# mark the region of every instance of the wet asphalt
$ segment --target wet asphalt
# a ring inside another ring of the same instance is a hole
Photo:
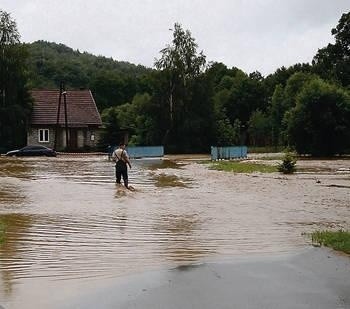
[[[309,248],[292,255],[288,255],[239,258],[235,260],[225,261],[195,265],[184,265],[168,270],[156,271],[115,279],[108,286],[96,287],[93,292],[82,293],[78,298],[69,300],[58,304],[58,308],[135,308],[145,309],[150,308],[182,309],[187,308],[210,309],[214,308],[279,309],[329,309],[350,308],[350,257],[321,248]]]

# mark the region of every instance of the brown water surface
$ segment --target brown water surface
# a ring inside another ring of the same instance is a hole
[[[175,162],[154,159],[133,161],[133,168],[129,171],[130,181],[137,191],[131,192],[114,183],[114,165],[104,156],[60,156],[56,158],[0,158],[0,221],[5,227],[4,241],[0,246],[0,304],[14,308],[24,305],[35,307],[36,296],[47,295],[49,288],[62,287],[62,281],[67,293],[86,280],[100,280],[155,268],[170,267],[184,267],[216,259],[231,258],[238,255],[288,252],[308,245],[309,241],[303,234],[318,229],[350,229],[350,161],[338,161],[302,163],[305,173],[301,172],[295,175],[285,176],[276,173],[244,175],[208,170],[206,165],[190,161]],[[312,169],[322,167],[322,174]]]

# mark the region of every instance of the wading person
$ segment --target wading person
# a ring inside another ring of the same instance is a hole
[[[129,158],[129,157],[125,149],[126,145],[122,142],[117,149],[113,151],[112,157],[115,162],[116,162],[115,166],[116,172],[116,183],[119,184],[121,183],[121,177],[123,177],[124,186],[129,189],[130,188],[128,182],[128,173],[127,166],[128,164],[130,169],[131,168],[131,164]]]

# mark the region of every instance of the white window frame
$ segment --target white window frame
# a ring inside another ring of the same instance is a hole
[[[90,134],[90,141],[95,141],[95,135],[94,131],[91,131]]]
[[[50,138],[48,137],[50,136],[49,133],[49,129],[39,129],[38,132],[38,139],[39,143],[49,143]]]

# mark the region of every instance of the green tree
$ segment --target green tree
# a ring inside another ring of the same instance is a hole
[[[267,76],[262,82],[264,85],[264,87],[268,101],[272,96],[274,92],[277,85],[281,85],[284,89],[288,80],[294,73],[301,72],[308,73],[312,71],[312,68],[310,64],[304,63],[298,63],[294,65],[287,68],[283,66],[282,67],[277,69],[274,73]]]
[[[159,114],[151,96],[147,92],[142,94],[136,94],[133,99],[132,104],[134,107],[135,114],[134,123],[135,131],[134,129],[134,134],[131,138],[130,143],[136,145],[157,145],[161,144],[161,136],[158,125],[159,119]]]
[[[209,84],[209,82],[204,74],[200,74],[193,82],[189,88],[189,92],[191,96],[184,115],[184,125],[180,127],[179,132],[183,142],[185,152],[204,152],[208,150],[212,140],[213,122],[213,103],[211,99],[211,90]]]
[[[216,121],[215,127],[216,145],[219,146],[225,146],[234,145],[236,141],[236,137],[234,129],[230,122],[228,118],[224,118]]]
[[[124,95],[123,90],[125,86],[125,80],[119,76],[120,75],[110,71],[100,71],[91,81],[90,85],[91,89],[94,94],[95,99],[98,103],[99,108],[102,109],[113,106],[121,105],[127,102],[131,99]]]
[[[157,116],[156,109],[153,104],[151,96],[147,93],[142,94],[138,93],[134,97],[131,103],[124,104],[116,108],[118,115],[118,121],[123,128],[128,128],[131,135],[130,139],[129,144],[136,145],[159,145],[160,143],[159,133],[157,130]]]
[[[16,22],[11,18],[10,14],[4,11],[0,10],[0,42],[1,46],[6,45],[15,44],[19,43],[20,39],[20,36],[18,31]]]
[[[288,124],[287,132],[290,145],[293,145],[298,153],[303,154],[311,154],[315,156],[326,156],[343,153],[350,145],[350,98],[349,93],[339,87],[333,85],[315,77],[311,81],[307,81],[297,97],[296,106],[287,114]]]
[[[101,147],[107,147],[107,145],[114,145],[121,140],[126,129],[130,133],[129,145],[157,145],[161,144],[161,132],[159,126],[160,121],[159,120],[158,106],[155,105],[151,96],[147,93],[142,94],[138,93],[134,97],[131,103],[127,103],[117,106],[111,107],[104,109],[101,116],[104,124],[104,128],[102,136]]]
[[[192,135],[190,130],[199,128],[200,119],[196,116],[197,106],[206,107],[197,99],[197,95],[202,96],[200,86],[196,85],[198,79],[205,69],[206,58],[202,52],[197,52],[197,45],[189,30],[184,30],[179,23],[175,23],[174,28],[172,44],[161,50],[161,57],[155,61],[155,67],[162,72],[161,76],[165,82],[160,83],[163,86],[162,91],[165,95],[162,104],[167,106],[168,114],[168,126],[165,133],[164,143],[171,148],[178,149],[186,144],[192,144],[188,139]]]
[[[270,118],[264,113],[259,110],[254,111],[250,117],[248,131],[249,135],[250,145],[255,146],[264,146],[268,144],[271,139],[271,127]]]
[[[295,73],[289,77],[283,90],[281,85],[276,86],[276,90],[272,98],[270,113],[272,124],[273,135],[274,141],[273,140],[274,145],[287,145],[286,133],[288,120],[285,118],[290,110],[295,107],[296,103],[296,99],[298,95],[306,83],[316,77],[316,75],[300,71]]]
[[[326,79],[332,79],[340,82],[343,86],[348,87],[350,86],[350,12],[349,12],[342,15],[336,28],[333,28],[331,32],[335,39],[335,44],[328,44],[328,46],[318,50],[318,52],[314,58],[313,63],[315,71],[322,77]]]
[[[246,128],[250,117],[253,112],[258,109],[265,110],[267,105],[265,100],[266,96],[265,95],[262,83],[258,80],[250,77],[242,71],[238,71],[235,75],[232,80],[232,84],[230,89],[230,93],[229,100],[226,102],[225,107],[227,111],[227,115],[232,123],[233,123],[235,119],[239,119]]]
[[[271,129],[272,143],[275,147],[281,143],[280,139],[280,135],[282,123],[283,118],[286,111],[284,107],[285,106],[284,101],[285,99],[284,94],[284,90],[281,84],[278,84],[275,88],[275,90],[273,94],[270,106],[269,111],[271,123]]]
[[[215,145],[221,146],[234,145],[235,139],[234,129],[227,115],[225,106],[229,99],[230,91],[224,87],[220,87],[221,90],[216,93],[213,97],[213,102],[214,108],[213,106],[214,128],[214,136],[213,141]],[[226,80],[230,78],[228,76]]]
[[[31,102],[30,95],[26,87],[26,66],[25,62],[27,57],[26,47],[19,43],[19,35],[16,24],[9,14],[0,10],[0,142],[0,152],[10,148],[22,146],[26,144],[26,130],[27,120],[30,114],[31,108]]]
[[[211,88],[213,89],[214,93],[218,91],[217,87],[221,81],[224,76],[229,76],[230,74],[230,70],[223,63],[219,63],[215,62],[214,63],[210,63],[206,71],[205,70],[205,75],[206,75],[211,84]]]
[[[298,95],[303,87],[304,87],[305,83],[318,76],[308,73],[301,72],[297,72],[292,75],[289,78],[284,89],[284,95],[283,108],[284,112],[285,112],[294,107],[295,107],[297,94]]]
[[[98,146],[102,149],[106,149],[106,148],[109,144],[110,146],[118,144],[122,139],[121,125],[120,125],[118,116],[118,112],[117,107],[110,107],[105,109],[104,109],[101,114],[101,118],[104,125],[104,127],[101,133],[100,145]]]
[[[242,132],[242,128],[243,128],[242,122],[238,119],[235,119],[234,123],[233,123],[234,141],[234,145],[241,145],[245,144],[244,138],[245,132]]]

